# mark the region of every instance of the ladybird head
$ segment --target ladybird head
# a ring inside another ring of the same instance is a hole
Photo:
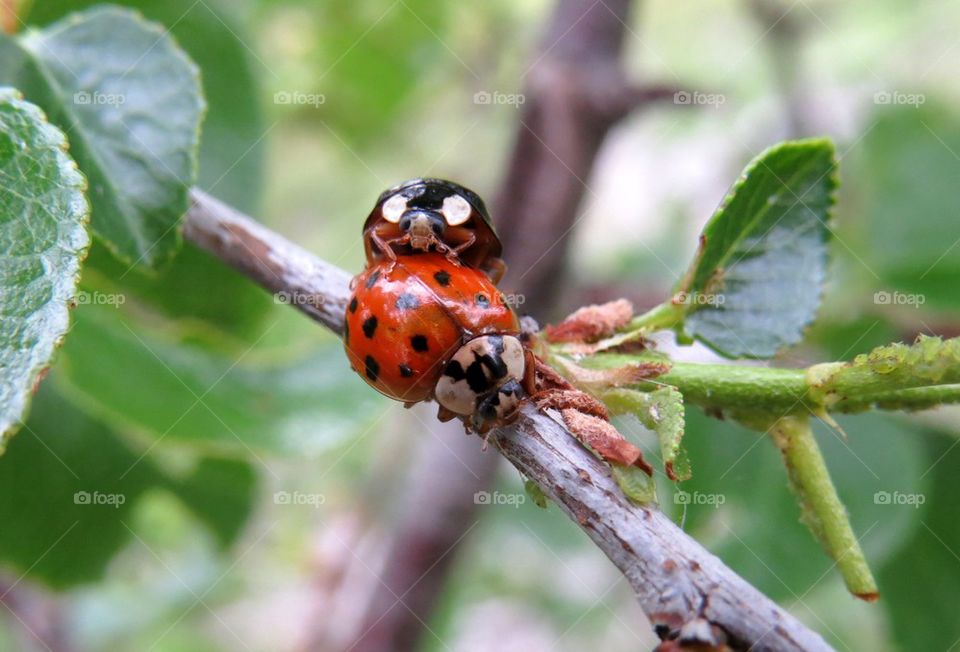
[[[447,228],[466,225],[477,219],[489,224],[489,217],[482,201],[475,193],[453,182],[429,178],[417,178],[403,183],[388,190],[380,196],[371,218],[382,219],[397,225],[401,232],[410,236],[410,244],[413,249],[426,250],[434,243],[442,239]]]

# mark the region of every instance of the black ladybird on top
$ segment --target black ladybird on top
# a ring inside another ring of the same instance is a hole
[[[385,259],[395,260],[397,256],[435,251],[444,254],[452,262],[483,270],[496,284],[507,269],[500,258],[502,246],[492,226],[488,212],[481,198],[469,189],[450,181],[428,178],[416,178],[398,185],[382,193],[364,225],[363,234],[368,265],[373,265]]]

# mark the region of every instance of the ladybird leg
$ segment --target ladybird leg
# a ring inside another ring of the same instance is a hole
[[[437,417],[439,421],[443,422],[447,422],[458,416],[457,414],[451,411],[442,405],[438,405],[438,410]]]
[[[370,239],[376,246],[390,261],[395,262],[397,257],[391,245],[398,244],[404,244],[410,241],[410,234],[404,234],[396,237],[393,233],[389,233],[390,237],[385,238],[380,228],[394,230],[394,225],[388,224],[386,225],[379,225],[370,230]]]
[[[449,228],[447,232],[447,237],[456,238],[462,240],[452,248],[452,253],[458,254],[462,251],[468,248],[476,242],[476,233],[472,230],[459,227]]]
[[[443,235],[448,242],[454,243],[453,246],[447,245],[442,245],[442,248],[446,250],[447,259],[455,263],[459,263],[459,254],[474,244],[477,239],[476,233],[471,229],[460,227],[448,227]]]
[[[498,284],[505,274],[507,270],[507,266],[503,260],[499,258],[490,258],[485,261],[484,270],[494,285]]]
[[[488,429],[483,433],[483,442],[481,448],[481,452],[486,452],[489,443],[489,439],[493,431],[492,429]]]
[[[527,395],[532,397],[537,393],[536,380],[536,357],[530,349],[524,348],[524,371],[521,385]]]

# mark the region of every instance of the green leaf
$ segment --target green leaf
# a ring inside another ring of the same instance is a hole
[[[140,11],[148,19],[164,25],[201,70],[203,93],[208,105],[200,149],[198,185],[227,203],[247,213],[256,214],[263,183],[266,133],[268,129],[264,122],[261,90],[257,72],[264,72],[264,64],[258,61],[247,44],[253,42],[231,15],[237,7],[235,3],[187,0],[120,0],[112,3]],[[73,12],[100,4],[99,0],[45,0],[31,4],[25,20],[32,25],[47,25]]]
[[[0,291],[0,452],[26,414],[32,393],[69,328],[69,306],[75,297],[81,262],[90,243],[86,228],[88,208],[84,195],[84,179],[66,152],[66,141],[62,132],[48,123],[38,108],[24,101],[11,89],[0,89]]]
[[[0,521],[12,526],[0,528],[0,560],[21,574],[59,588],[99,579],[112,558],[132,537],[126,524],[139,499],[150,489],[173,490],[216,534],[221,544],[232,540],[252,510],[253,474],[241,469],[242,463],[218,460],[203,460],[185,481],[158,468],[150,457],[143,457],[106,426],[84,414],[46,384],[37,396],[35,411],[0,463]]]
[[[0,80],[18,85],[30,99],[45,108],[51,120],[69,132],[75,158],[88,179],[93,210],[92,230],[119,258],[129,262],[154,267],[172,257],[180,243],[179,222],[188,205],[187,193],[196,176],[199,129],[204,107],[196,68],[160,26],[147,22],[132,12],[115,8],[97,8],[71,16],[40,31],[31,31],[18,38],[0,38]]]
[[[654,478],[635,466],[628,466],[615,463],[610,463],[612,475],[620,488],[629,499],[641,505],[648,505],[656,501],[656,484]]]
[[[156,271],[128,266],[114,257],[101,245],[94,243],[87,261],[83,286],[95,291],[123,295],[126,303],[143,303],[145,308],[154,309],[188,328],[201,325],[208,328],[191,328],[195,331],[205,331],[206,339],[219,346],[234,344],[246,347],[262,334],[264,321],[271,309],[284,309],[274,304],[271,295],[235,270],[189,242],[185,242],[171,263]]]
[[[956,441],[939,437],[929,439],[930,456],[924,473],[932,482],[925,491],[917,493],[901,492],[898,506],[892,493],[887,506],[889,511],[909,509],[917,513],[922,526],[915,529],[911,538],[879,573],[882,596],[881,602],[886,608],[899,649],[922,650],[950,649],[960,637],[960,621],[955,617],[960,585],[960,522],[957,518],[956,503],[960,490],[960,455],[955,449]],[[924,502],[918,507],[904,503],[911,497],[915,503]]]
[[[134,429],[147,437],[242,456],[256,456],[263,452],[291,455],[316,454],[336,444],[382,416],[384,402],[349,369],[341,346],[333,346],[291,364],[257,364],[254,353],[225,356],[148,331],[138,321],[127,322],[116,308],[89,305],[79,308],[73,334],[58,363],[71,395],[107,421]]]
[[[241,460],[207,457],[202,459],[189,475],[172,484],[171,489],[199,517],[211,528],[221,546],[226,547],[235,540],[251,511],[254,502],[257,477],[250,463]]]
[[[208,105],[200,148],[198,185],[241,211],[257,216],[263,183],[265,135],[269,130],[264,122],[260,84],[254,72],[264,70],[242,39],[250,40],[226,9],[236,9],[236,5],[190,0],[126,0],[116,3],[142,12],[145,17],[165,25],[201,71],[203,93]],[[211,335],[222,342],[224,332],[247,344],[261,334],[261,326],[272,304],[269,295],[228,266],[186,241],[169,265],[157,270],[121,263],[101,245],[93,245],[86,269],[94,268],[95,278],[86,273],[84,281],[101,291],[127,293],[127,301],[144,300],[167,315],[192,322],[200,320],[216,329]],[[67,14],[97,4],[98,0],[46,0],[32,5],[26,20],[31,24],[47,25]]]
[[[202,72],[203,93],[209,105],[200,146],[198,186],[214,193],[217,197],[249,214],[257,214],[262,188],[266,126],[264,122],[260,88],[254,69],[263,70],[242,40],[246,35],[219,3],[197,3],[192,0],[124,0],[118,4],[142,11],[145,16],[166,26]],[[169,265],[157,270],[122,263],[101,245],[95,244],[86,265],[96,276],[85,275],[85,283],[101,291],[126,293],[128,301],[144,300],[176,319],[201,320],[217,329],[212,335],[222,341],[224,332],[246,343],[256,338],[271,303],[269,296],[235,271],[189,243],[183,245]],[[33,4],[26,19],[31,24],[47,25],[69,13],[95,5],[98,0],[47,0]]]
[[[603,391],[598,396],[614,414],[634,414],[645,427],[657,433],[664,465],[672,479],[682,481],[691,478],[690,462],[682,444],[685,426],[683,396],[675,386],[665,386],[650,392],[621,388]]]
[[[853,178],[859,185],[864,204],[856,209],[863,214],[859,221],[863,246],[852,246],[865,260],[851,263],[858,268],[862,263],[868,267],[867,278],[875,284],[876,297],[867,297],[880,309],[898,308],[912,314],[918,304],[926,308],[960,309],[960,296],[955,283],[960,274],[960,199],[956,184],[960,166],[960,123],[952,106],[931,102],[921,107],[885,107],[865,123],[871,125],[855,153]]]
[[[535,482],[527,478],[524,482],[524,489],[526,494],[536,506],[542,509],[546,509],[548,505],[547,496]]]
[[[828,140],[814,139],[782,143],[764,152],[749,165],[704,229],[697,257],[674,297],[675,309],[683,315],[683,330],[728,357],[770,358],[782,347],[799,342],[804,328],[812,321],[819,305],[827,261],[828,220],[836,183],[833,145]]]

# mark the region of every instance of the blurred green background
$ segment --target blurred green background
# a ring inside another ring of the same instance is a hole
[[[0,592],[55,613],[56,635],[78,650],[299,650],[318,620],[350,627],[351,607],[375,582],[344,548],[376,563],[390,528],[411,437],[424,436],[425,421],[378,397],[348,371],[337,340],[188,245],[166,271],[152,277],[131,270],[95,247],[82,283],[88,292],[123,293],[124,306],[79,306],[75,325],[27,424],[0,460]],[[693,92],[721,94],[713,104],[662,103],[619,124],[600,153],[571,253],[572,283],[553,319],[591,297],[623,294],[652,303],[666,296],[693,253],[699,230],[744,164],[769,144],[791,137],[826,134],[838,143],[842,184],[834,228],[832,273],[820,317],[806,342],[771,363],[794,366],[850,357],[892,340],[912,341],[918,333],[960,335],[960,45],[956,38],[960,6],[953,2],[651,2],[637,3],[626,39],[625,66],[635,79],[664,82]],[[209,105],[203,138],[199,185],[347,270],[363,265],[359,228],[380,190],[405,178],[430,175],[457,179],[489,198],[501,179],[520,113],[513,105],[475,104],[475,92],[521,93],[551,2],[301,1],[132,0],[126,3],[167,26],[201,68]],[[819,441],[881,588],[881,602],[866,605],[848,596],[830,562],[800,523],[776,450],[763,438],[688,410],[687,444],[694,474],[683,490],[723,498],[683,507],[663,481],[661,505],[722,559],[842,650],[948,649],[960,640],[960,527],[954,507],[960,499],[960,419],[953,408],[920,415],[865,415],[841,420],[846,437],[822,426]],[[631,650],[652,648],[656,641],[625,580],[555,506],[543,511],[526,502],[484,506],[423,641],[425,650]],[[45,649],[10,610],[0,610],[0,649]],[[41,26],[93,1],[37,0],[22,19]],[[91,490],[126,496],[120,506],[79,504],[64,497]],[[331,592],[330,570],[347,566],[357,575],[351,591]],[[496,491],[522,497],[518,473],[503,467]],[[622,420],[622,430],[653,446],[640,424]],[[705,348],[680,351],[688,359],[715,359]],[[907,504],[884,496],[921,496]]]

